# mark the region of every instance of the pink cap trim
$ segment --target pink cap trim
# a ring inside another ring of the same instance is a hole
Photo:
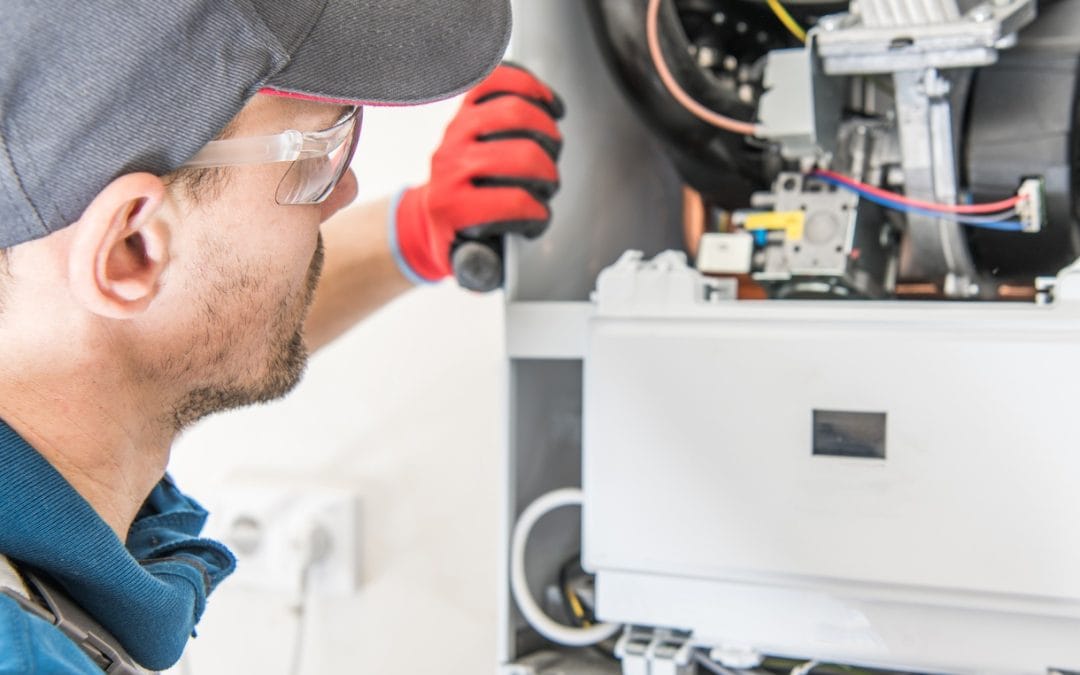
[[[328,103],[341,105],[362,106],[400,107],[407,104],[396,104],[374,103],[356,100],[332,98],[297,92],[275,89],[271,87],[262,87],[258,93],[263,94],[308,101]]]
[[[268,87],[265,87],[259,90],[259,93],[264,94],[309,101],[346,105],[364,105],[364,102],[352,100],[330,98],[295,92],[280,90]]]

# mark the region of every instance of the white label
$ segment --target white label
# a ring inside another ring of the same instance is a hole
[[[698,271],[713,274],[744,274],[750,272],[753,249],[753,236],[746,232],[736,232],[734,233],[705,233],[700,240],[697,262]]]

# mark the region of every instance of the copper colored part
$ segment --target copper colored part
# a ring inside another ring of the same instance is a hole
[[[907,283],[896,285],[896,296],[939,296],[941,292],[940,288],[936,285],[932,283]]]
[[[765,300],[769,298],[765,288],[753,280],[750,275],[737,275],[738,285],[737,298],[740,300]]]
[[[686,249],[692,260],[696,260],[701,238],[707,229],[707,208],[705,202],[700,193],[689,187],[684,186],[682,191],[683,211],[683,230]],[[749,274],[735,276],[738,282],[737,298],[741,300],[759,300],[768,299],[768,295],[765,289],[754,281]],[[726,212],[721,215],[719,226],[722,232],[730,229],[730,215]]]
[[[691,259],[696,260],[701,237],[703,236],[706,226],[706,212],[703,199],[698,192],[685,185],[682,190],[684,243]]]
[[[732,232],[736,229],[733,223],[732,212],[728,210],[720,210],[718,214],[716,226],[718,232]]]
[[[998,296],[1003,299],[1014,300],[1034,300],[1036,296],[1036,289],[1030,285],[1016,285],[1002,284],[997,287]]]

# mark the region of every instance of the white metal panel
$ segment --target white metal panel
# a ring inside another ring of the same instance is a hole
[[[743,650],[750,644],[765,653],[796,658],[812,656],[820,661],[923,672],[1045,675],[1048,667],[1064,670],[1077,663],[1077,621],[1048,617],[956,609],[918,602],[918,595],[908,594],[907,601],[852,597],[837,589],[785,587],[781,585],[760,585],[606,570],[597,577],[601,615],[641,624],[656,623],[694,628],[694,639],[706,645],[718,645]]]
[[[600,610],[604,619],[664,625],[663,618],[713,636],[730,625],[755,626],[759,642],[794,652],[816,645],[831,659],[866,659],[866,643],[885,633],[894,637],[870,651],[896,666],[919,664],[960,671],[973,667],[933,637],[956,634],[957,612],[978,610],[984,618],[959,632],[978,641],[988,664],[1017,658],[1009,641],[1040,622],[1069,627],[1073,638],[1058,645],[1056,655],[1074,662],[1029,664],[1034,670],[1080,664],[1080,504],[1076,382],[1080,381],[1080,329],[1070,308],[965,308],[956,314],[917,304],[845,306],[822,303],[686,305],[684,319],[670,305],[663,320],[632,316],[625,298],[617,316],[593,318],[586,361],[584,558],[588,568],[600,571]],[[829,650],[830,638],[813,638],[837,621],[835,615],[785,596],[787,606],[756,625],[746,612],[766,598],[725,605],[710,595],[717,581],[748,589],[809,589],[845,612],[854,604],[889,604],[884,633],[872,624],[874,613],[852,613],[871,622],[852,644]],[[815,409],[887,413],[886,460],[814,456],[811,415]],[[656,595],[627,598],[633,585],[611,585],[612,574],[685,582],[676,613]]]

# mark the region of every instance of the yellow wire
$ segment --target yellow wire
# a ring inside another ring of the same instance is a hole
[[[568,601],[575,616],[581,621],[583,625],[587,627],[589,623],[585,618],[585,613],[580,601],[575,592],[568,586],[564,589]]]
[[[806,42],[806,32],[782,5],[779,0],[766,0],[769,7],[784,26],[801,42]]]

